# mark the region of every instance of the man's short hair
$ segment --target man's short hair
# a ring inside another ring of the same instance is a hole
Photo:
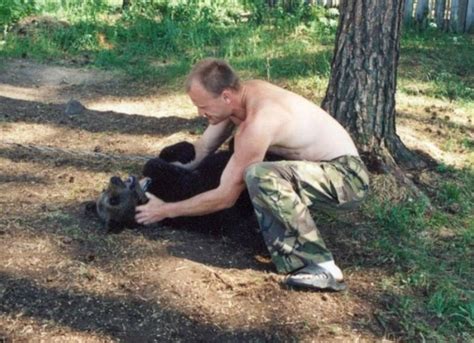
[[[189,92],[191,88],[193,81],[198,81],[207,91],[216,96],[218,96],[227,88],[238,90],[240,89],[240,82],[239,78],[230,65],[226,61],[212,58],[207,58],[196,63],[189,74],[186,81],[186,91]]]

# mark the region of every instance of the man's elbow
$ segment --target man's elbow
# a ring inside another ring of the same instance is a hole
[[[219,206],[221,210],[229,209],[235,205],[239,197],[239,195],[232,194],[232,195],[225,196],[220,202],[218,206]]]

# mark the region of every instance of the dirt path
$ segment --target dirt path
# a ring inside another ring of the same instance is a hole
[[[194,117],[194,110],[184,94],[165,88],[141,86],[110,73],[64,67],[42,65],[27,61],[9,61],[0,74],[0,190],[1,194],[0,249],[0,338],[71,341],[75,339],[91,342],[140,340],[159,341],[378,341],[392,338],[385,330],[397,331],[396,323],[381,323],[376,311],[390,302],[390,295],[383,292],[381,285],[382,273],[379,269],[351,265],[352,257],[357,254],[357,243],[351,240],[350,225],[332,224],[324,225],[329,245],[337,252],[350,289],[343,293],[296,292],[280,286],[281,276],[276,274],[256,236],[251,234],[254,223],[248,223],[241,228],[249,233],[237,239],[190,231],[175,231],[164,228],[128,231],[116,236],[103,236],[100,224],[84,215],[83,202],[95,198],[112,174],[139,173],[140,161],[105,158],[110,155],[119,156],[154,155],[165,145],[185,139],[193,140],[205,123]],[[72,98],[79,100],[88,108],[83,114],[65,115],[65,103]]]

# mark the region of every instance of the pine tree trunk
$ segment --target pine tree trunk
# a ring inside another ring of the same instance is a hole
[[[342,0],[340,6],[340,18],[331,70],[331,76],[322,107],[338,120],[351,134],[370,169],[382,171],[391,171],[399,163],[408,168],[416,168],[424,166],[423,162],[414,154],[405,147],[395,130],[395,98],[400,42],[400,27],[404,12],[403,0],[384,0],[376,1],[354,0]]]

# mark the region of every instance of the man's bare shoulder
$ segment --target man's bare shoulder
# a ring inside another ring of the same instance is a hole
[[[262,80],[249,80],[245,82],[244,81],[244,86],[251,92],[250,95],[260,94],[261,93],[271,93],[284,91],[284,89],[278,86],[266,81]]]

